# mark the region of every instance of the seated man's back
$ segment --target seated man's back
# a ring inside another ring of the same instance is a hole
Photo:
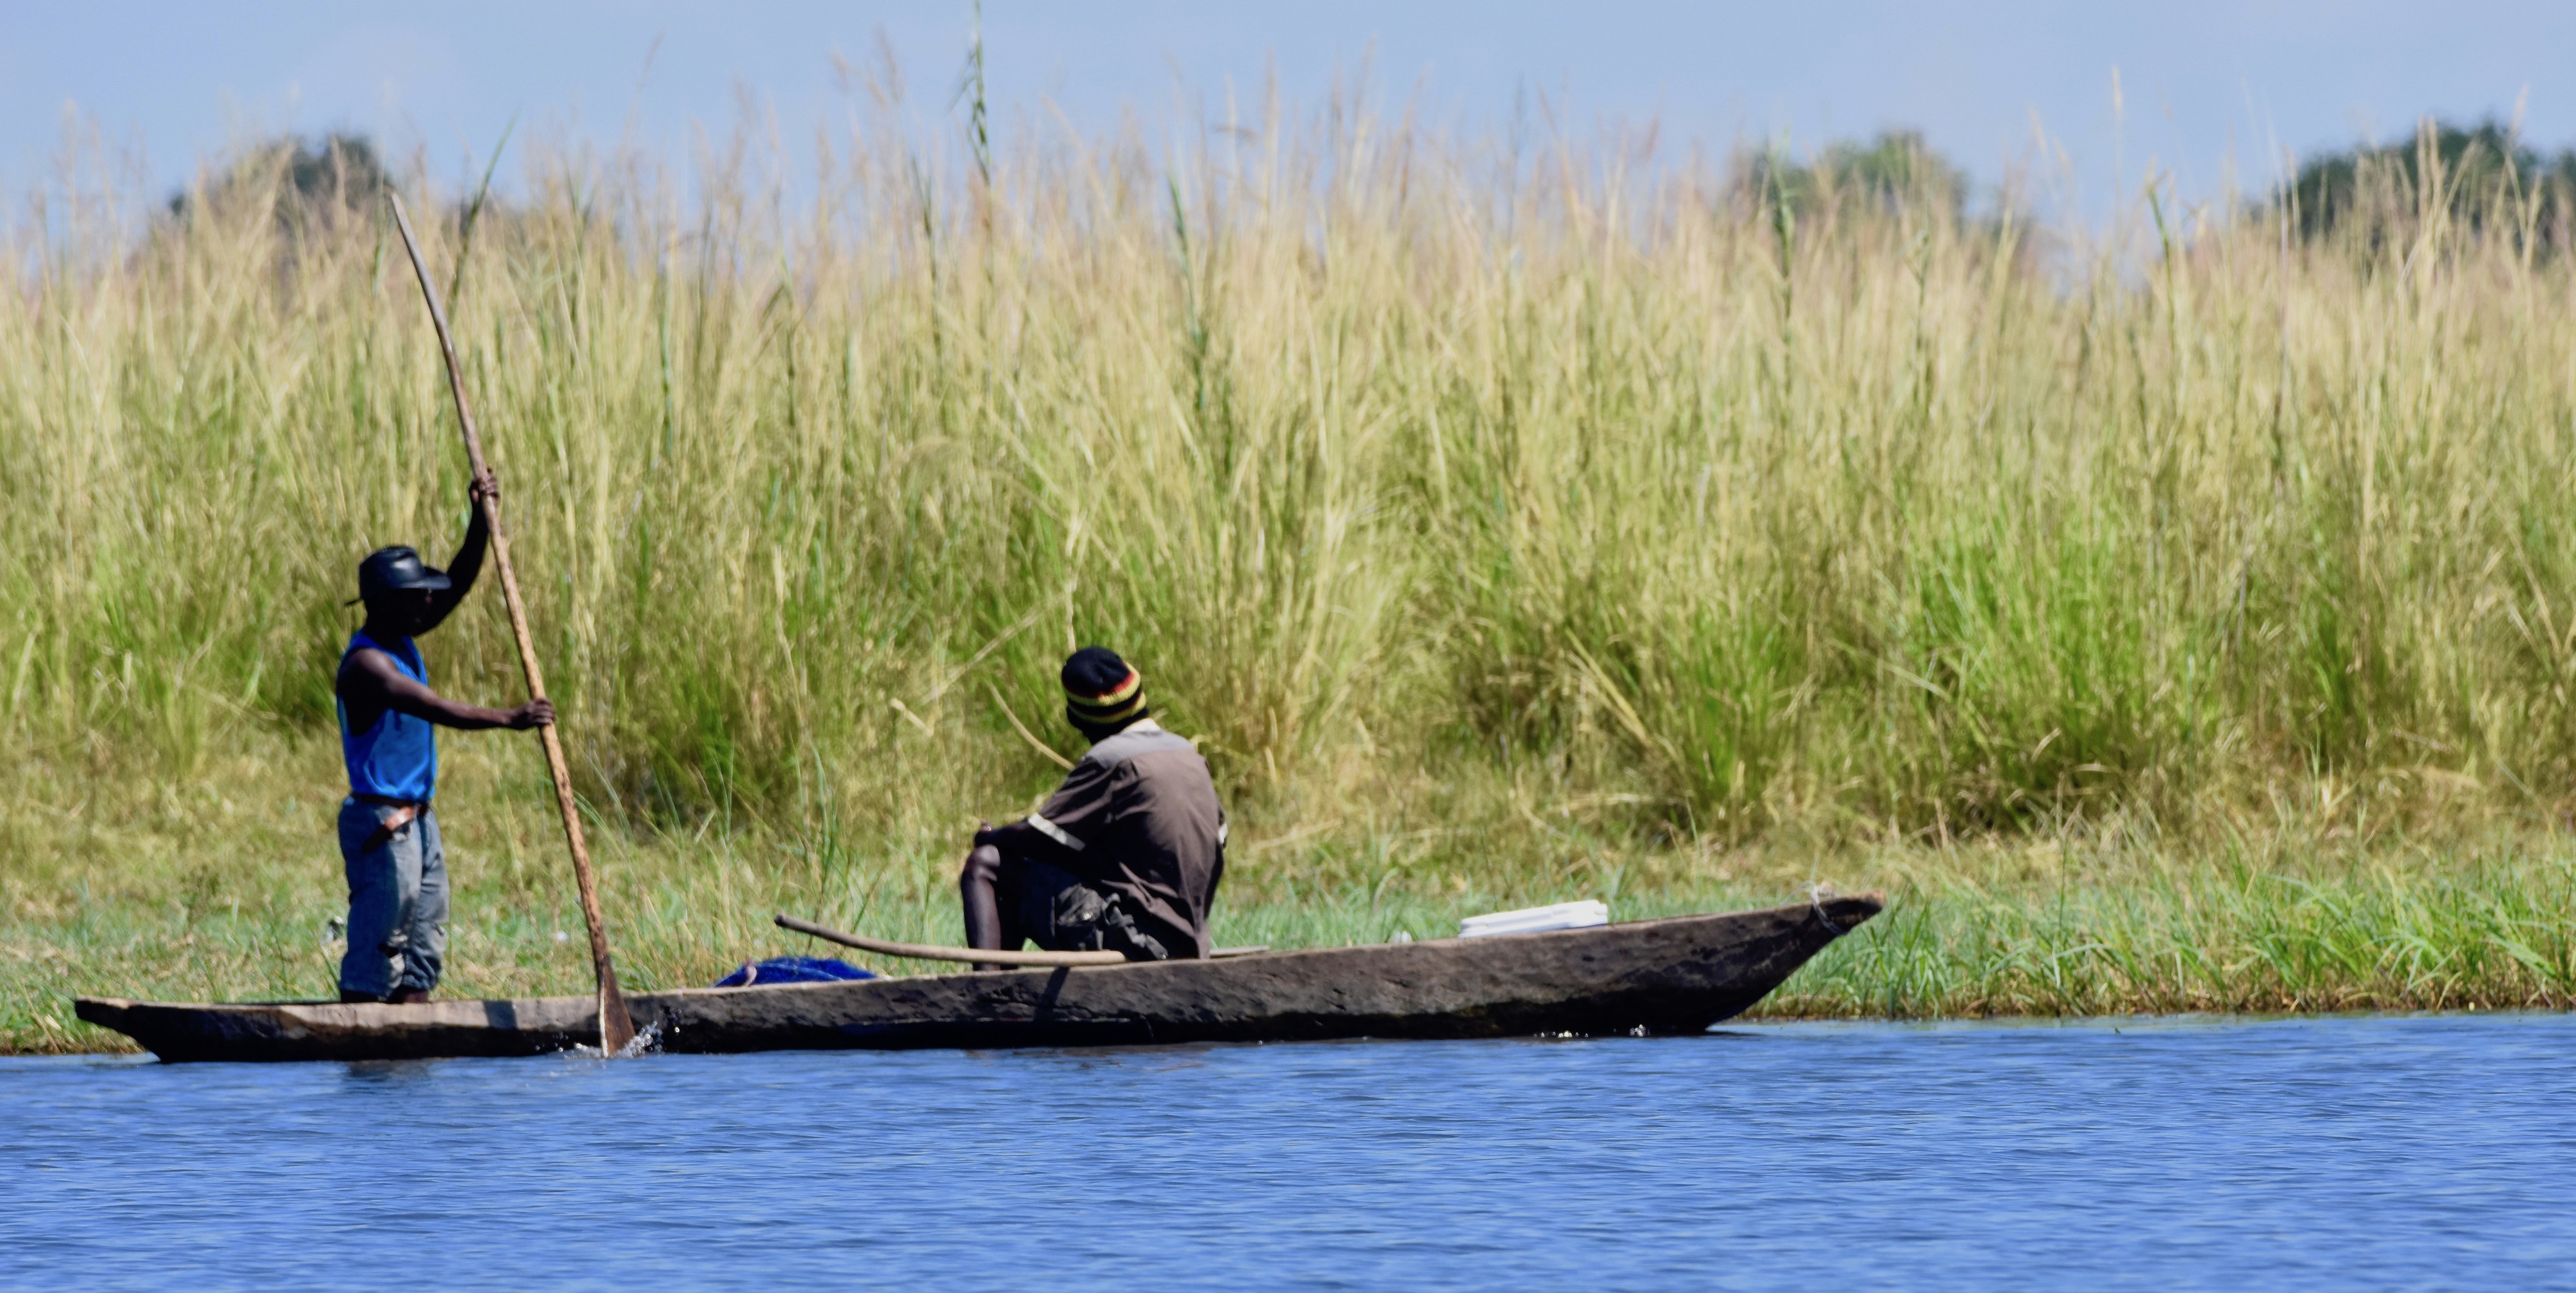
[[[1162,729],[1148,718],[1095,744],[1028,824],[1056,847],[1038,852],[1040,858],[1118,898],[1142,933],[1156,940],[1170,957],[1203,957],[1208,954],[1207,913],[1222,870],[1223,816],[1205,760],[1188,741]]]
[[[1133,959],[1201,958],[1209,954],[1208,912],[1223,869],[1225,820],[1207,765],[1190,742],[1157,726],[1144,702],[1141,676],[1105,648],[1087,647],[1075,652],[1064,667],[1068,720],[1093,743],[1038,812],[1016,823],[981,830],[960,877],[970,947],[1014,950],[1026,939],[1050,950],[1118,950]]]

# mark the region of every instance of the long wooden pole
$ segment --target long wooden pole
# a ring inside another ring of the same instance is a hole
[[[772,917],[777,926],[867,951],[900,958],[992,964],[1016,967],[1048,967],[1126,964],[1124,955],[1114,951],[1039,952],[990,950],[907,943],[855,935],[782,914]],[[1227,959],[1268,953],[1269,944],[1212,948],[1208,959]]]
[[[564,755],[554,725],[538,728],[572,858],[596,976],[602,1053],[611,1057],[623,1053],[636,1035],[632,1018],[620,992],[610,954],[590,860]],[[486,475],[487,469],[447,320],[400,197],[388,189],[388,197],[436,331],[471,468],[478,479]],[[491,554],[496,565],[530,698],[543,699],[545,690],[496,499],[487,495],[479,500],[489,532]]]
[[[851,934],[782,914],[772,917],[776,926],[866,951],[899,958],[993,964],[1015,967],[1053,967],[1126,964],[1124,954],[1113,950],[1062,952],[976,949],[905,943]]]

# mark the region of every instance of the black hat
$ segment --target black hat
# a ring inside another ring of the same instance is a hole
[[[359,565],[360,600],[368,600],[391,592],[420,590],[444,590],[451,587],[451,582],[445,573],[424,563],[415,549],[405,546],[393,546],[380,549],[366,557]]]

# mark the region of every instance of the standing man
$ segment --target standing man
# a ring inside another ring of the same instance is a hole
[[[415,638],[439,626],[470,591],[479,573],[489,536],[485,502],[498,496],[497,482],[487,471],[468,488],[473,509],[467,534],[447,573],[427,566],[412,547],[386,547],[367,556],[358,568],[365,618],[343,654],[334,691],[351,793],[339,813],[338,830],[350,894],[346,952],[338,979],[342,1002],[420,1002],[428,1000],[441,975],[448,894],[439,827],[431,807],[437,768],[433,724],[462,729],[528,729],[553,722],[552,706],[542,698],[508,711],[471,706],[441,697],[431,690]]]
[[[1138,673],[1112,651],[1096,646],[1076,650],[1061,669],[1069,721],[1092,745],[1040,811],[1016,823],[980,829],[959,877],[969,947],[1016,951],[1026,939],[1047,950],[1117,950],[1132,961],[1206,957],[1210,950],[1206,919],[1222,871],[1226,823],[1206,764],[1191,743],[1153,723]]]

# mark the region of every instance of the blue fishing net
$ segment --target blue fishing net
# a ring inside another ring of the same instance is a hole
[[[872,972],[836,959],[786,955],[746,964],[712,986],[721,988],[763,984],[863,980],[879,977]]]

